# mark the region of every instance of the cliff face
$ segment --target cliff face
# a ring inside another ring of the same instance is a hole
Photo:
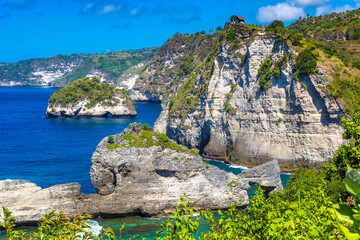
[[[136,82],[130,94],[132,99],[136,101],[149,101],[160,102],[168,99],[170,93],[177,91],[179,86],[188,78],[191,72],[195,69],[197,65],[201,64],[207,56],[222,35],[220,31],[212,34],[199,33],[193,34],[176,34],[170,39],[156,52],[143,71],[136,80]]]
[[[247,165],[254,165],[274,159],[278,160],[281,166],[287,168],[315,165],[327,160],[333,155],[334,151],[342,142],[340,118],[344,113],[335,101],[331,101],[321,90],[326,86],[324,75],[301,76],[300,81],[293,80],[293,69],[294,61],[290,55],[289,59],[281,69],[281,75],[277,78],[271,76],[271,87],[265,91],[260,88],[258,72],[260,67],[269,56],[274,63],[290,51],[288,46],[279,42],[276,37],[267,35],[260,31],[249,39],[235,51],[230,49],[230,44],[222,42],[214,59],[212,72],[208,81],[204,80],[202,76],[197,75],[193,90],[182,100],[191,102],[197,88],[206,86],[204,93],[194,97],[199,99],[194,108],[179,107],[175,108],[170,104],[163,104],[163,110],[155,125],[155,129],[165,133],[171,138],[182,144],[192,148],[197,148],[207,156],[227,159],[228,161]]]

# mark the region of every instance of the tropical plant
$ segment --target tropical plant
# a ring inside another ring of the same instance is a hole
[[[348,140],[347,144],[341,145],[336,152],[331,164],[333,171],[337,171],[340,176],[344,178],[348,167],[359,169],[360,167],[360,112],[356,112],[353,117],[351,121],[344,118],[341,121],[343,128],[344,126],[343,138]]]
[[[360,173],[359,171],[348,166],[348,168],[345,177],[345,183],[347,191],[355,198],[355,203],[353,207],[349,205],[343,204],[335,204],[334,206],[337,216],[340,221],[339,226],[342,232],[343,232],[347,239],[360,239]],[[340,222],[345,222],[349,224],[343,224]]]
[[[98,239],[103,239],[114,240],[119,239],[111,228],[103,228],[99,235],[95,235],[89,231],[91,227],[89,222],[85,221],[93,217],[85,212],[81,214],[77,215],[72,219],[69,218],[61,211],[57,213],[55,210],[47,214],[44,214],[40,222],[37,231],[29,234],[22,230],[14,230],[16,219],[9,210],[5,207],[3,207],[4,217],[4,223],[0,223],[0,226],[6,229],[7,239],[12,240],[18,239],[23,240],[23,239],[44,240],[65,240]],[[129,239],[137,238],[139,236],[133,236]],[[120,229],[120,233],[123,229],[124,225]]]

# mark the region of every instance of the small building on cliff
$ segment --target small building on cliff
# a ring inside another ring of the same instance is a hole
[[[239,23],[245,23],[245,19],[241,16],[237,16],[236,22]]]

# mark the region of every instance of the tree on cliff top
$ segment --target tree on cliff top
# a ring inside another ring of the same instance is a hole
[[[232,15],[230,18],[231,23],[232,22],[235,22],[237,20],[237,16],[236,15]]]

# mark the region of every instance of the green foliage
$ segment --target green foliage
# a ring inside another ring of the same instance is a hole
[[[301,168],[297,170],[295,174],[292,174],[289,181],[283,196],[285,199],[293,201],[300,197],[301,198],[304,193],[310,191],[315,188],[322,188],[325,194],[333,203],[337,203],[341,201],[346,199],[348,195],[346,192],[344,181],[339,175],[327,172],[326,173],[327,165],[324,165],[322,170],[311,169]]]
[[[358,68],[356,69],[360,69],[360,60],[356,60],[358,61],[353,61],[352,63],[353,67]]]
[[[106,146],[108,150],[115,150],[119,148],[133,148],[131,147],[140,148],[149,148],[155,146],[159,146],[163,148],[169,148],[175,150],[179,152],[187,152],[197,156],[199,155],[196,150],[192,149],[184,149],[181,145],[174,143],[170,141],[166,134],[157,132],[153,130],[154,129],[147,124],[143,125],[139,124],[140,127],[134,126],[133,127],[131,134],[122,134],[122,138],[127,141],[123,142],[112,143]]]
[[[288,55],[286,53],[285,55],[277,60],[274,64],[273,73],[274,77],[278,79],[281,75],[281,71],[283,67],[287,64],[288,59]]]
[[[94,77],[92,78],[86,78],[80,79],[70,84],[66,87],[58,90],[53,94],[51,96],[48,103],[52,106],[71,106],[83,100],[90,101],[86,104],[86,108],[90,108],[98,104],[111,106],[116,104],[119,101],[115,97],[116,94],[126,99],[126,103],[133,107],[133,104],[127,92],[123,90],[117,90],[114,86],[107,83],[102,83],[98,78]]]
[[[7,239],[12,240],[18,239],[23,240],[23,239],[44,240],[76,240],[85,239],[106,239],[111,240],[120,239],[115,236],[114,230],[110,229],[103,228],[99,236],[97,236],[87,231],[90,227],[90,225],[86,220],[91,218],[92,216],[84,212],[80,215],[80,214],[71,219],[65,216],[63,212],[56,213],[55,210],[47,214],[44,214],[39,224],[38,230],[28,235],[24,230],[14,230],[16,218],[12,216],[10,211],[5,207],[3,207],[4,217],[4,223],[1,223],[0,225],[6,229],[7,233]],[[120,232],[123,230],[124,226],[120,227]],[[135,239],[138,236],[134,236],[129,239]]]
[[[282,21],[278,20],[275,20],[269,24],[266,28],[266,29],[267,32],[271,32],[279,34],[282,34],[285,30],[284,23]]]
[[[355,205],[352,207],[348,205],[342,204],[335,204],[334,206],[338,219],[342,222],[347,222],[346,226],[340,223],[339,222],[339,226],[345,236],[349,239],[360,239],[360,173],[358,170],[348,167],[345,177],[345,183],[347,191],[355,198]]]
[[[230,93],[226,93],[225,95],[226,99],[230,100],[230,99],[232,95]]]
[[[335,239],[342,238],[337,222],[335,213],[332,207],[332,203],[327,196],[322,184],[323,180],[315,173],[307,177],[307,171],[313,171],[303,169],[302,173],[298,174],[290,180],[290,189],[287,188],[283,191],[272,194],[266,199],[263,190],[259,187],[256,192],[255,196],[250,200],[250,204],[245,211],[237,210],[241,203],[233,205],[226,211],[218,211],[218,216],[215,217],[214,213],[209,210],[201,211],[200,217],[211,226],[209,232],[198,233],[198,226],[199,218],[184,218],[192,214],[189,202],[178,207],[175,214],[162,226],[157,239],[217,239],[221,240],[244,239],[264,239],[264,235],[268,239]],[[310,178],[316,177],[315,181]],[[306,177],[305,181],[300,179]],[[306,186],[302,187],[305,182]]]
[[[236,115],[237,109],[232,106],[229,101],[226,101],[224,105],[225,109],[225,111],[231,115]]]
[[[352,120],[348,120],[343,118],[341,122],[344,128],[343,137],[344,139],[348,140],[348,143],[340,146],[336,152],[334,157],[332,160],[332,169],[338,173],[342,178],[344,178],[347,170],[347,166],[350,166],[351,168],[360,169],[360,112],[358,112],[353,116]]]
[[[303,35],[299,32],[294,31],[290,33],[288,37],[289,40],[291,41],[292,45],[297,46],[301,46],[301,42],[303,39]]]
[[[142,129],[144,130],[153,131],[153,128],[151,127],[146,123],[142,125]]]
[[[121,146],[117,143],[113,143],[106,146],[108,149],[116,149],[120,147]]]
[[[200,97],[204,96],[207,89],[208,85],[214,66],[213,62],[219,50],[220,43],[218,43],[212,50],[208,55],[205,61],[200,65],[196,69],[189,77],[186,83],[181,86],[179,90],[174,97],[170,98],[170,109],[169,114],[180,116],[183,120],[187,116],[190,111],[194,110],[200,100]],[[197,78],[200,74],[202,82],[197,85]],[[183,100],[186,99],[186,101]]]
[[[231,92],[235,92],[236,90],[237,83],[235,83],[231,85]]]
[[[353,115],[355,112],[360,111],[360,76],[342,76],[336,73],[333,75],[333,81],[327,85],[327,89],[331,97],[340,101],[343,107],[348,114]]]
[[[316,50],[315,46],[311,46],[311,47],[301,51],[297,57],[296,58],[296,63],[293,70],[295,71],[294,78],[295,80],[299,80],[300,75],[307,75],[317,73],[316,69],[318,53]]]
[[[235,40],[236,32],[234,29],[230,29],[227,34],[226,38],[228,41],[232,41]]]
[[[196,233],[199,226],[199,217],[191,218],[194,213],[193,209],[191,209],[192,205],[186,198],[186,196],[183,196],[180,198],[181,202],[177,206],[176,210],[174,213],[172,218],[168,218],[162,225],[161,229],[157,233],[158,235],[156,239],[158,240],[162,239],[166,239],[171,240],[176,239],[183,240],[196,239],[194,235]]]
[[[194,70],[196,66],[196,62],[194,60],[194,56],[191,55],[189,56],[184,57],[182,63],[180,65],[180,69],[179,74],[180,76],[184,76],[190,74]]]
[[[166,102],[172,97],[174,100],[172,106],[177,106],[177,98],[173,92],[178,90],[178,86],[182,86],[186,84],[186,81],[193,78],[193,74],[198,71],[201,64],[206,61],[209,54],[211,52],[222,36],[223,32],[218,32],[211,34],[176,34],[164,44],[154,56],[148,65],[157,70],[152,72],[145,71],[140,74],[140,78],[136,82],[134,88],[139,89],[144,92],[149,91],[152,96],[156,97],[161,95]],[[171,57],[173,66],[168,68],[168,61]],[[179,113],[186,110],[180,110]],[[172,56],[180,56],[175,58]],[[182,96],[185,98],[188,96]]]
[[[232,22],[235,22],[237,20],[237,16],[236,15],[232,15],[230,18],[231,23]]]
[[[11,215],[11,213],[6,207],[2,207],[4,215],[4,223],[0,223],[0,226],[6,229],[7,234],[8,238],[12,238],[13,235],[11,234],[14,234],[13,230],[16,225],[15,222],[16,222],[16,218],[15,217]]]
[[[272,66],[272,62],[270,58],[271,57],[266,57],[264,61],[262,62],[258,71],[258,75],[260,78],[259,77],[260,88],[265,91],[269,89],[271,87],[271,83],[270,81],[273,74],[273,72],[271,68]]]
[[[114,142],[114,137],[111,135],[112,136],[108,136],[108,142],[109,144],[113,144]]]
[[[360,21],[358,17],[360,13],[360,9],[356,9],[356,10],[344,12],[336,13],[331,13],[327,15],[314,17],[310,16],[298,20],[292,23],[289,28],[297,31],[301,33],[308,38],[323,39],[339,40],[343,40],[343,37],[351,39],[356,39],[360,31]]]

